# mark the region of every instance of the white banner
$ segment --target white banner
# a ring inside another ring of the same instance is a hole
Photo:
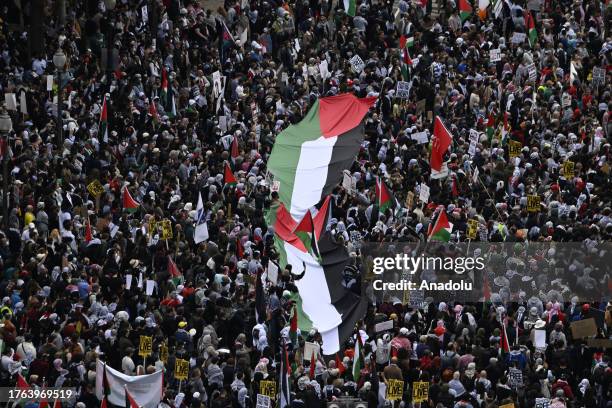
[[[106,375],[109,385],[111,391],[108,397],[108,402],[117,406],[125,406],[125,386],[139,406],[145,408],[156,408],[162,398],[163,374],[161,370],[149,375],[133,376],[126,375],[105,365],[98,359],[96,370],[96,395],[99,400],[102,400],[104,396],[104,386],[103,382],[104,374],[104,368],[106,368]]]

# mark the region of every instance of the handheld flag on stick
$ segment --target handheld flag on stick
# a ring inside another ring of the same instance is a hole
[[[107,143],[108,141],[108,117],[107,98],[104,94],[102,108],[101,110],[98,128],[98,136],[102,135],[102,140]]]
[[[168,254],[168,262],[167,267],[168,271],[172,277],[173,278],[179,277],[183,275],[176,264]]]
[[[443,160],[445,152],[448,150],[452,140],[452,135],[445,126],[440,118],[436,116],[434,127],[430,163],[432,170],[441,171],[444,160]]]
[[[428,236],[428,241],[439,241],[446,242],[450,241],[451,234],[453,225],[449,222],[446,213],[444,209],[440,209],[436,222],[430,230]]]
[[[237,184],[237,180],[232,171],[228,163],[226,162],[225,161],[224,174],[224,184],[227,185],[235,185]]]
[[[380,213],[385,213],[387,209],[391,208],[395,208],[396,202],[394,195],[390,192],[385,183],[380,177],[377,177],[375,189],[377,201]]]
[[[528,37],[530,45],[533,48],[534,45],[537,40],[538,36],[533,16],[530,11],[526,10],[524,18],[525,18],[525,25],[527,29]]]
[[[356,382],[358,382],[361,374],[361,370],[364,366],[364,362],[362,348],[363,348],[361,336],[358,330],[357,332],[354,353],[354,360],[352,369],[353,379]]]
[[[462,24],[471,17],[472,13],[473,13],[473,9],[471,5],[468,1],[469,0],[459,0],[459,9],[460,17]]]
[[[127,186],[126,185],[123,189],[122,198],[123,209],[126,211],[130,212],[134,212],[138,209],[139,205],[139,204],[131,195]]]

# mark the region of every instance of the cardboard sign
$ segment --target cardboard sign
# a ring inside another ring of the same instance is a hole
[[[276,382],[274,381],[267,380],[264,380],[260,381],[260,394],[261,394],[268,397],[272,399],[276,398]]]
[[[517,141],[510,140],[508,145],[509,153],[509,157],[512,159],[516,157],[520,156],[522,147],[521,143]]]
[[[608,339],[600,339],[591,338],[587,339],[587,345],[590,347],[601,348],[608,349],[612,348],[612,340]]]
[[[278,279],[278,274],[279,268],[275,263],[270,260],[268,261],[267,272],[267,278],[273,285],[277,285]]]
[[[574,162],[568,160],[563,163],[563,174],[565,178],[569,180],[574,178],[575,164]]]
[[[468,220],[468,226],[466,236],[467,234],[467,238],[472,240],[476,238],[478,230],[478,221],[473,219],[469,219],[471,220]]]
[[[375,332],[382,332],[388,330],[393,330],[393,328],[394,320],[389,320],[387,321],[375,324]]]
[[[348,170],[344,170],[343,172],[343,176],[342,187],[350,194],[354,194],[354,193],[356,189],[356,183],[351,174]]]
[[[419,144],[425,144],[429,142],[429,140],[428,133],[425,131],[421,131],[423,132],[419,132],[411,134],[411,139],[416,141]]]
[[[173,237],[173,232],[172,228],[171,221],[166,219],[167,220],[163,220],[159,223],[161,227],[161,233],[162,231],[161,238],[163,240],[172,239]]]
[[[428,399],[429,387],[429,382],[424,382],[421,381],[417,382],[413,382],[413,388],[412,399],[414,403],[422,402],[426,402],[429,398]]]
[[[168,359],[169,352],[168,351],[168,347],[166,343],[164,343],[160,345],[159,356],[160,359],[164,364],[167,363]]]
[[[257,394],[256,407],[257,408],[270,408],[271,406],[271,399],[268,395]]]
[[[573,339],[578,339],[593,336],[597,334],[597,326],[594,318],[590,318],[586,319],[572,322],[570,325]]]
[[[523,386],[523,374],[521,370],[517,368],[511,367],[513,368],[509,368],[508,378],[508,382],[511,387],[514,388],[518,388]]]
[[[592,76],[593,85],[598,86],[602,86],[605,84],[606,76],[606,70],[603,68],[598,67],[594,67],[593,69]]]
[[[528,212],[539,212],[540,210],[540,205],[541,197],[537,195],[529,195],[527,198],[527,206]]]
[[[525,33],[514,32],[512,38],[511,37],[511,42],[514,44],[523,44],[526,38],[527,37]]]
[[[314,352],[315,358],[316,359],[318,359],[320,355],[320,346],[318,343],[306,342],[305,343],[304,347],[303,360],[305,361],[309,361],[310,363],[313,352]]]
[[[349,61],[354,72],[358,74],[362,72],[365,67],[365,63],[364,62],[360,57],[360,56],[356,54],[352,57]]]
[[[549,408],[550,406],[550,400],[547,398],[536,398],[535,401],[535,408]]]
[[[490,58],[490,62],[497,62],[501,61],[501,51],[498,47],[497,49],[491,49],[489,52]]]
[[[395,379],[389,379],[387,383],[386,392],[386,400],[393,401],[402,399],[404,385],[404,381]]]
[[[100,182],[101,181],[95,180],[93,181],[87,185],[87,189],[89,193],[97,199],[98,198],[105,192],[104,188]]]
[[[189,368],[189,362],[188,360],[180,359],[177,358],[175,362],[174,375],[175,379],[180,380],[185,380],[188,378]]]
[[[396,97],[406,99],[410,98],[409,97],[411,86],[411,82],[402,81],[398,81],[396,89]]]
[[[430,194],[430,188],[425,183],[421,183],[420,187],[419,200],[424,203],[428,203]]]
[[[152,337],[150,336],[145,336],[141,335],[140,338],[138,355],[141,356],[146,357],[152,354]]]

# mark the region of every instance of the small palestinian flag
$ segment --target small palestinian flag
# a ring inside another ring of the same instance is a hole
[[[404,81],[409,81],[409,68],[414,64],[409,54],[408,47],[409,47],[407,38],[403,34],[400,38],[399,43],[400,55],[401,71]],[[413,37],[410,38],[413,40]]]
[[[527,31],[529,42],[532,48],[537,40],[538,36],[533,16],[530,11],[525,11],[525,25],[527,29]]]
[[[395,208],[396,202],[394,195],[390,192],[385,183],[380,177],[377,177],[376,182],[375,190],[376,194],[376,198],[380,213],[385,213],[387,209],[391,208]]]
[[[460,17],[462,24],[467,20],[470,18],[473,13],[473,9],[471,5],[468,1],[469,0],[459,0],[459,11]]]
[[[356,0],[343,0],[344,5],[344,9],[347,15],[354,17],[356,13]]]
[[[450,241],[451,234],[453,225],[449,222],[446,214],[445,209],[441,209],[434,225],[430,229],[428,236],[428,241],[439,241],[446,242]]]
[[[232,171],[228,163],[226,162],[225,161],[224,174],[224,184],[227,185],[235,186],[237,184],[237,180]]]
[[[315,229],[314,222],[310,210],[308,210],[305,215],[297,226],[294,232],[302,241],[309,252],[312,251],[315,257],[315,258],[319,259],[320,255],[320,252],[318,248],[318,238],[316,234]]]
[[[234,136],[232,141],[231,150],[231,158],[232,164],[236,169],[237,160],[239,155],[239,151],[238,140],[237,136]]]
[[[491,141],[495,132],[495,119],[492,113],[491,112],[488,116],[488,120],[486,126],[486,133],[489,141]]]
[[[103,101],[98,127],[98,136],[102,135],[102,140],[107,143],[108,141],[108,115],[107,100],[106,95],[103,97]]]
[[[131,213],[135,212],[138,208],[140,204],[132,197],[127,186],[126,185],[123,189],[122,196],[122,200],[123,210]]]
[[[364,139],[364,130],[363,119],[376,99],[372,98],[358,98],[351,94],[342,94],[336,96],[320,98],[313,105],[302,121],[283,130],[276,138],[268,163],[268,169],[279,183],[279,198],[295,220],[301,220],[307,210],[318,204],[331,193],[341,179],[344,170],[351,167]]]
[[[361,373],[361,369],[364,367],[363,348],[361,336],[359,332],[357,332],[356,337],[354,355],[354,360],[352,370],[353,380],[358,383]]]
[[[168,271],[172,277],[173,278],[177,278],[183,275],[176,264],[168,254],[168,258],[167,269]]]

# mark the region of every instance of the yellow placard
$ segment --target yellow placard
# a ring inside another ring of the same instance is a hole
[[[146,357],[152,354],[152,337],[150,336],[145,336],[141,335],[140,338],[139,346],[139,350],[138,354],[141,356]]]
[[[175,363],[174,374],[175,379],[180,380],[186,380],[188,377],[189,367],[189,363],[187,360],[181,359],[176,359]]]
[[[428,394],[429,392],[429,382],[424,382],[420,381],[422,382],[413,382],[413,393],[412,398],[413,402],[424,402],[428,400],[429,398]]]
[[[168,353],[168,348],[167,344],[163,343],[160,345],[159,356],[161,361],[165,364],[166,364],[168,360],[168,356],[169,352]]]
[[[471,220],[468,220],[467,237],[469,239],[476,239],[478,228],[478,221],[473,219],[469,219]]]
[[[276,381],[263,380],[261,381],[260,382],[260,389],[259,393],[263,395],[267,396],[272,399],[276,398],[277,389],[276,391]]]
[[[571,161],[568,160],[563,163],[563,176],[567,179],[573,179],[575,174],[575,163]]]
[[[505,404],[498,407],[500,408],[515,408],[515,407],[514,403],[509,403],[507,404]]]
[[[151,217],[148,222],[148,225],[147,229],[148,235],[150,238],[153,237],[154,234],[156,230],[157,225],[155,218]]]
[[[394,401],[395,400],[401,400],[402,398],[404,385],[404,381],[400,380],[392,379],[387,380],[386,396],[386,400]]]
[[[161,227],[161,233],[162,231],[161,238],[163,240],[171,239],[173,238],[173,234],[172,227],[170,220],[165,219],[160,222],[159,223]]]
[[[540,196],[536,195],[529,195],[527,198],[527,206],[528,212],[539,212],[540,210],[540,204],[541,200]]]
[[[87,185],[87,189],[89,193],[97,199],[98,198],[105,192],[104,188],[100,182],[99,180],[95,180],[93,181]]]
[[[407,194],[406,202],[406,206],[408,209],[412,209],[412,208],[414,201],[415,194],[411,191],[410,190]]]
[[[522,145],[520,142],[511,140],[508,145],[509,151],[509,156],[511,159],[520,156],[522,147]]]

